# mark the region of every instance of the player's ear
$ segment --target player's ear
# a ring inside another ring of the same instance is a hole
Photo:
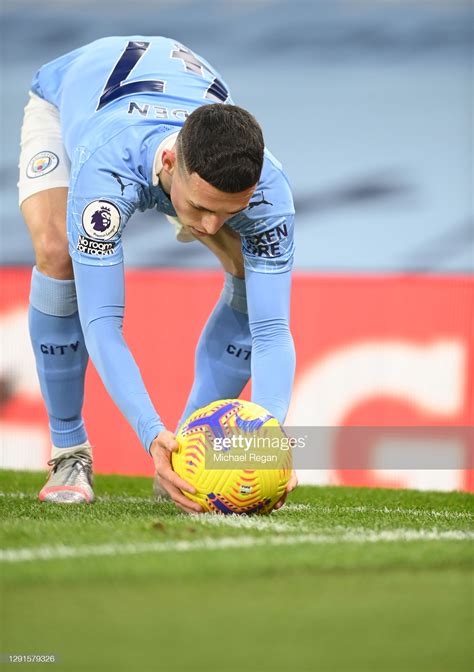
[[[177,160],[175,150],[164,150],[162,154],[162,163],[163,167],[168,173],[172,174],[175,168]]]

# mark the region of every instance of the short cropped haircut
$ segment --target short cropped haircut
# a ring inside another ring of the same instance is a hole
[[[236,193],[247,190],[258,182],[262,170],[264,153],[264,143],[262,131],[256,119],[247,111],[237,106],[224,104],[205,104],[193,111],[186,121],[178,137],[178,163],[190,174],[196,172],[202,179],[223,192]]]

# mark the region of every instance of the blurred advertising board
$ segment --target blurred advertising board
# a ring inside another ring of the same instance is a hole
[[[287,427],[308,428],[308,435],[324,436],[324,459],[299,470],[300,483],[353,485],[444,490],[474,490],[472,431],[452,431],[474,426],[474,277],[459,275],[365,275],[300,273],[294,275],[292,302],[292,327],[297,353],[297,371]],[[124,333],[157,409],[166,425],[174,430],[192,384],[194,349],[201,330],[221,291],[222,274],[212,271],[135,270],[127,272],[127,304]],[[0,395],[1,468],[45,469],[49,451],[47,420],[42,404],[27,329],[27,306],[31,270],[24,268],[0,269]],[[92,365],[88,365],[85,418],[94,451],[96,473],[153,474],[152,462],[108,396]],[[354,464],[348,457],[357,449],[362,457]],[[355,433],[346,431],[348,426],[371,429]]]

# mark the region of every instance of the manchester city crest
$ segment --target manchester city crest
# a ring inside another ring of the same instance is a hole
[[[55,153],[48,151],[43,151],[35,155],[34,155],[28,164],[26,171],[26,174],[29,179],[40,177],[52,172],[59,164],[59,158]]]

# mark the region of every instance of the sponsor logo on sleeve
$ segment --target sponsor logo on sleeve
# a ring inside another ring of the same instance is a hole
[[[262,233],[251,236],[243,236],[244,249],[247,253],[257,257],[274,258],[281,256],[283,253],[281,249],[281,241],[288,237],[287,223],[282,223],[271,229]]]
[[[105,200],[98,200],[90,203],[86,206],[82,214],[82,224],[87,235],[96,240],[109,240],[119,231],[121,223],[121,215],[117,206],[112,202]]]
[[[27,177],[31,179],[37,178],[52,172],[59,164],[59,158],[55,153],[48,151],[42,151],[33,156],[28,165],[26,171]]]
[[[99,241],[91,239],[85,236],[80,235],[77,244],[76,249],[80,252],[92,256],[99,256],[103,257],[112,255],[117,244],[113,242]]]

